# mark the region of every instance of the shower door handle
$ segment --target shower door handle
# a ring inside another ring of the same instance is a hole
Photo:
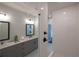
[[[46,42],[47,40],[48,39],[44,37],[43,40],[43,42]]]

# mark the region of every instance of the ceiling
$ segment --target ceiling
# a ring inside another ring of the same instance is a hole
[[[72,6],[73,5],[78,4],[78,2],[47,2],[49,9],[53,10],[51,11],[55,10],[60,9],[64,7]],[[39,9],[42,7],[44,7],[44,4],[46,4],[46,2],[24,2],[23,4],[27,5],[34,8]]]
[[[60,9],[61,8],[71,6],[79,3],[77,2],[49,2],[48,4],[49,8],[52,8],[52,10]]]
[[[4,2],[6,3],[2,3],[11,7],[14,7],[19,10],[27,11],[27,8],[26,7],[30,8],[32,10],[40,10],[41,7],[44,7],[45,4],[48,4],[48,9],[49,15],[52,11],[63,8],[64,7],[72,6],[73,5],[78,4],[78,2],[10,2],[8,3]],[[16,8],[16,6],[17,6],[17,7]]]
[[[78,4],[78,2],[50,2],[48,3],[49,13],[50,13],[55,10],[56,10],[66,7]]]

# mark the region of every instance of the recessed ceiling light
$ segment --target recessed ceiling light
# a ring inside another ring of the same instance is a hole
[[[41,8],[41,10],[44,10],[44,8]]]
[[[66,12],[63,12],[63,14],[66,14]]]

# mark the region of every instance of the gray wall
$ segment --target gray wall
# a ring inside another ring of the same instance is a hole
[[[79,45],[78,47],[79,43],[79,37],[78,39],[79,35],[78,37],[79,31],[78,33],[79,29],[78,31],[79,27],[79,25],[78,27],[79,23],[78,19],[79,21],[77,14],[79,12],[78,9],[79,11],[79,6],[75,5],[74,6],[68,7],[54,11],[53,12],[53,20],[52,18],[54,26],[55,36],[54,41],[55,39],[54,43],[54,47],[55,53],[61,55],[59,56],[71,57],[78,56]]]
[[[20,40],[21,39],[23,38],[21,37],[25,37],[25,39],[27,39],[29,38],[25,36],[25,19],[30,16],[33,17],[34,21],[35,20],[35,25],[34,23],[35,27],[35,35],[32,37],[38,36],[38,31],[37,33],[38,29],[38,24],[36,24],[36,22],[38,22],[37,16],[33,16],[33,15],[22,12],[19,11],[11,8],[0,3],[0,8],[1,10],[0,11],[4,11],[2,12],[6,13],[10,15],[10,21],[9,19],[10,25],[10,40],[12,41],[13,40],[15,35],[18,35]]]

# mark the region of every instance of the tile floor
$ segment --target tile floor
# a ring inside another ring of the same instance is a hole
[[[35,50],[26,56],[27,57],[40,57],[39,54],[39,50],[37,49]],[[52,44],[48,44],[49,52],[50,54],[52,50]]]
[[[37,48],[36,50],[35,50],[26,56],[27,57],[40,57],[39,54],[39,52]],[[58,53],[55,53],[51,56],[54,57],[64,57],[64,56]]]

